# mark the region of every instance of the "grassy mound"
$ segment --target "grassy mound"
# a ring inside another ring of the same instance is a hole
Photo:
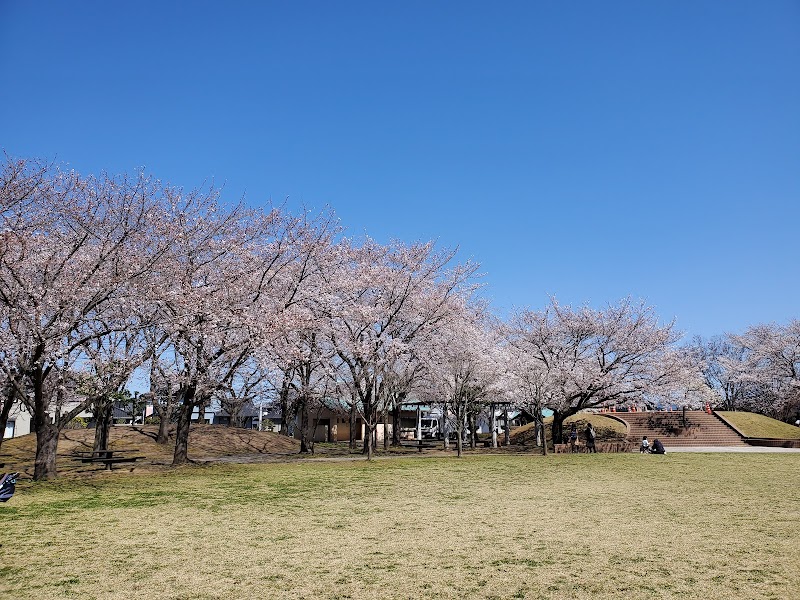
[[[606,441],[623,440],[626,436],[626,428],[622,423],[601,414],[589,413],[579,413],[567,418],[564,423],[564,433],[568,432],[572,423],[575,423],[580,439],[583,439],[583,432],[590,421],[596,431],[597,441]],[[527,445],[535,443],[535,423],[530,423],[524,426],[513,429],[510,434],[512,444],[522,444]],[[545,418],[545,428],[548,441],[552,447],[552,427],[553,417]]]
[[[299,441],[275,433],[214,425],[192,425],[189,440],[189,456],[193,461],[225,456],[261,454],[292,454],[299,451]],[[137,471],[156,465],[171,464],[175,444],[175,429],[171,427],[169,443],[163,445],[156,443],[157,426],[115,426],[111,428],[109,448],[130,450],[133,454],[144,457],[134,465]],[[60,473],[95,471],[102,466],[84,464],[74,461],[71,456],[75,451],[91,450],[94,442],[94,429],[68,429],[61,432],[58,448],[57,467]],[[36,438],[33,433],[8,440],[4,440],[0,452],[4,457],[0,461],[6,463],[6,470],[12,468],[32,474],[36,447]]]
[[[778,439],[800,439],[800,428],[756,413],[733,411],[718,411],[716,412],[728,421],[747,437],[755,438]]]

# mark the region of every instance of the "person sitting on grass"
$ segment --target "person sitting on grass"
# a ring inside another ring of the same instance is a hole
[[[656,454],[665,454],[666,451],[662,443],[656,438],[653,442],[652,448],[649,453]]]
[[[647,436],[643,436],[640,448],[640,453],[645,453],[649,452],[650,448]]]

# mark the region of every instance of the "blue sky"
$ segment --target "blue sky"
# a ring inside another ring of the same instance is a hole
[[[800,226],[800,3],[775,0],[768,2],[467,2],[36,2],[0,0],[0,147],[12,156],[52,158],[83,172],[123,172],[142,166],[158,177],[189,188],[213,178],[232,202],[244,194],[251,204],[288,199],[289,207],[334,208],[350,235],[409,241],[434,238],[483,264],[488,295],[499,312],[522,306],[541,307],[553,294],[563,303],[602,305],[629,295],[645,299],[691,336],[741,330],[749,324],[800,317],[797,231]]]

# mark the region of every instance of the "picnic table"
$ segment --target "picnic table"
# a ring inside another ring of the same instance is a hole
[[[113,464],[138,461],[143,456],[132,456],[128,454],[133,451],[129,449],[106,449],[102,450],[80,451],[73,452],[74,456],[74,460],[84,463],[104,463],[106,470],[112,470]]]
[[[417,440],[410,440],[409,442],[403,443],[401,441],[401,446],[406,447],[417,447],[419,452],[422,452],[423,448],[435,448],[439,446],[441,442],[437,440],[433,439],[419,439]]]

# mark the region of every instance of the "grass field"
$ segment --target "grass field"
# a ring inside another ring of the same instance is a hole
[[[140,474],[119,473],[39,484],[23,483],[12,501],[0,507],[0,597],[19,599],[79,598],[83,599],[407,598],[800,598],[800,456],[783,454],[676,454],[663,456],[603,454],[550,456],[504,455],[364,461],[301,461],[283,464],[218,465]]]

